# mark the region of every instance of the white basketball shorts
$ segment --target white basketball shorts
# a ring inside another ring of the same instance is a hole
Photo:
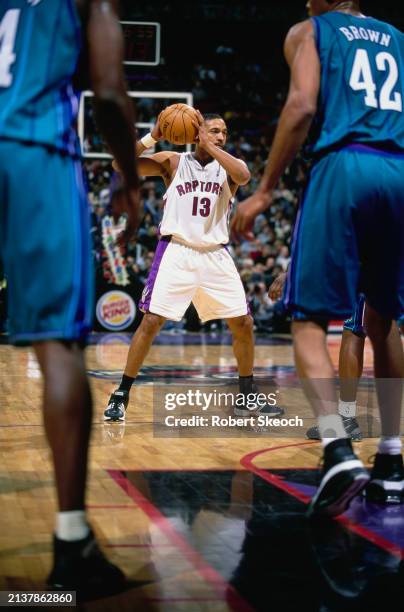
[[[249,311],[243,286],[239,275],[232,258],[224,246],[208,250],[204,250],[184,245],[169,237],[163,237],[158,244],[150,273],[145,286],[139,306],[141,311],[156,314],[175,321],[180,321],[192,301],[202,322],[214,319],[231,318],[246,315]]]

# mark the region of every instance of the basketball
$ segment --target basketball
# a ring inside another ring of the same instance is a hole
[[[192,119],[197,122],[197,115],[195,109],[188,105],[182,103],[178,103],[169,106],[161,112],[159,119],[159,123],[164,139],[176,145],[181,145],[194,143],[197,135],[197,130],[192,123]]]

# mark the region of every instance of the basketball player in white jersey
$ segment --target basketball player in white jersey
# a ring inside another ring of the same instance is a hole
[[[233,351],[238,364],[240,392],[246,395],[253,392],[253,370],[254,352],[253,321],[249,312],[243,285],[234,263],[225,245],[229,242],[228,222],[232,198],[240,185],[248,184],[250,173],[245,163],[224,151],[227,135],[227,125],[219,115],[208,115],[204,118],[198,113],[198,135],[195,151],[184,153],[162,151],[147,157],[137,157],[138,171],[141,176],[161,176],[167,188],[164,198],[165,206],[160,229],[160,238],[151,270],[139,306],[145,315],[132,340],[123,377],[119,388],[112,394],[104,414],[105,421],[124,421],[131,387],[155,337],[166,320],[180,321],[192,301],[203,323],[213,319],[225,319],[233,335]],[[137,156],[163,138],[158,120],[151,133],[137,142]],[[266,405],[255,409],[273,416],[283,414],[282,409]],[[251,414],[247,408],[236,407],[234,411],[237,417]]]

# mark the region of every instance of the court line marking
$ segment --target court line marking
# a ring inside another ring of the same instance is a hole
[[[130,482],[121,470],[108,469],[107,472],[115,482],[136,504],[148,517],[164,534],[182,554],[186,560],[190,563],[202,578],[222,600],[227,603],[234,612],[253,612],[253,608],[242,597],[215,569],[211,567],[191,545],[186,540],[183,536],[176,531],[168,519]]]
[[[240,464],[247,470],[255,474],[279,489],[294,497],[303,503],[308,504],[312,498],[302,493],[286,483],[279,477],[267,471],[266,469],[257,467],[253,464],[253,460],[258,456],[266,453],[290,447],[302,446],[310,444],[315,444],[318,442],[302,442],[288,445],[272,447],[249,453],[240,459]],[[337,521],[347,529],[376,545],[390,554],[404,560],[404,549],[392,543],[370,529],[362,526],[345,516],[340,516],[333,519]],[[278,467],[277,469],[283,469]]]

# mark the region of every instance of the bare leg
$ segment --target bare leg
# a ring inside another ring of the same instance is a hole
[[[124,373],[127,376],[134,378],[136,377],[149,351],[154,339],[158,334],[166,319],[158,315],[150,313],[145,314],[141,323],[133,337],[130,346]]]
[[[119,387],[115,390],[111,396],[107,407],[104,413],[104,420],[111,422],[123,421],[125,418],[125,412],[129,402],[130,391],[133,383],[149,351],[154,339],[159,332],[166,319],[156,314],[147,313],[143,318],[141,323],[133,337],[129,349],[125,369]]]
[[[294,321],[292,327],[296,367],[306,395],[318,419],[319,429],[324,448],[324,464],[321,482],[309,506],[308,515],[322,514],[335,517],[345,511],[353,497],[359,493],[367,484],[369,477],[363,465],[354,454],[343,425],[342,418],[337,412],[337,396],[334,375],[334,370],[326,344],[326,330],[320,321]]]
[[[89,440],[91,427],[92,409],[91,393],[86,374],[83,351],[77,344],[48,341],[33,345],[44,377],[43,415],[46,434],[52,452],[57,492],[60,511],[84,510]]]
[[[397,325],[394,321],[383,318],[372,308],[367,304],[365,313],[366,319],[366,326],[374,351],[374,368],[382,428],[382,436],[400,436],[400,427],[402,392],[402,380],[404,376],[404,357],[402,343]]]
[[[43,410],[45,430],[52,453],[59,509],[56,531],[53,544],[54,556],[53,568],[48,578],[48,584],[59,589],[88,592],[97,589],[97,594],[112,594],[123,589],[125,582],[125,577],[119,568],[108,562],[99,549],[95,539],[86,521],[84,509],[88,463],[88,453],[92,414],[92,401],[90,388],[86,373],[83,350],[76,343],[56,341],[52,340],[33,344],[44,378]],[[60,537],[59,532],[63,521],[65,532],[69,530],[69,537]],[[72,529],[76,532],[72,538]],[[82,534],[77,536],[77,530]]]
[[[351,331],[344,329],[342,336],[341,345],[339,355],[340,399],[345,402],[356,402],[358,385],[363,369],[363,359],[365,339],[354,334]]]
[[[238,365],[239,375],[243,377],[252,376],[254,363],[254,345],[253,322],[251,315],[245,315],[243,316],[226,319],[228,325],[232,334],[233,340],[233,351]]]
[[[227,319],[226,321],[232,333],[233,339],[233,351],[237,361],[239,374],[239,391],[246,399],[251,394],[257,394],[257,389],[253,378],[254,356],[254,344],[253,319],[249,314],[244,316]],[[284,409],[272,404],[263,402],[255,404],[254,409],[262,415],[275,416],[280,416],[284,413]],[[251,416],[247,404],[234,407],[236,416]],[[253,409],[249,403],[251,411]]]
[[[393,320],[383,318],[367,304],[365,315],[367,332],[372,343],[374,352],[374,366],[376,387],[381,421],[381,435],[371,475],[371,480],[366,490],[367,499],[376,503],[397,504],[403,503],[403,492],[404,472],[402,454],[402,443],[400,437],[400,427],[402,396],[402,382],[404,375],[404,358],[402,344],[397,324]]]
[[[292,330],[296,369],[306,395],[313,409],[316,416],[324,416],[337,413],[337,398],[334,368],[326,345],[326,331],[323,325],[314,321],[293,321]]]

